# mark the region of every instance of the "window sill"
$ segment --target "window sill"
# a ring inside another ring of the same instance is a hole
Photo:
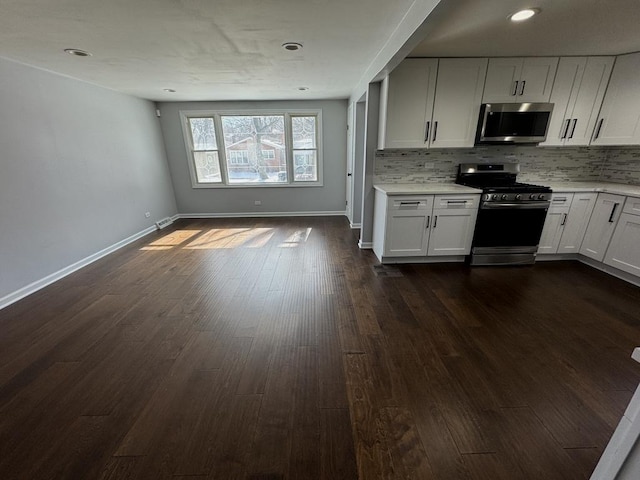
[[[323,182],[310,182],[288,183],[277,183],[248,183],[227,185],[225,184],[192,184],[192,189],[221,189],[252,188],[290,188],[319,187],[323,187]]]

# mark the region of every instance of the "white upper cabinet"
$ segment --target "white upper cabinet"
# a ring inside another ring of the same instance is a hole
[[[554,109],[549,126],[547,140],[539,145],[546,146],[559,146],[563,145],[578,146],[589,145],[591,139],[614,63],[614,57],[564,57],[560,60],[551,96],[550,102],[554,104]]]
[[[439,63],[432,121],[433,125],[430,141],[430,147],[472,147],[474,144],[487,66],[487,59],[483,58],[467,59],[441,59]]]
[[[591,145],[619,145],[640,144],[640,84],[638,80],[640,76],[640,53],[617,56],[595,130],[594,136]]]
[[[487,66],[487,59],[457,59],[406,59],[389,75],[386,94],[386,105],[384,90],[382,95],[381,122],[384,126],[378,148],[473,147]]]
[[[431,131],[429,132],[435,94],[438,59],[406,59],[389,75],[386,110],[386,118],[381,118],[381,122],[386,122],[386,131],[384,137],[384,141],[380,143],[379,148],[422,148],[428,145]]]
[[[491,58],[489,61],[482,103],[508,103],[531,102],[545,102],[549,101],[558,63],[558,57],[533,57],[529,58]]]

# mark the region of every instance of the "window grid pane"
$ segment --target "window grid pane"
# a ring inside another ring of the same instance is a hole
[[[195,165],[196,177],[198,183],[222,183],[222,178],[220,168],[219,155],[217,151],[201,151],[193,152]]]
[[[293,141],[292,149],[317,149],[316,142],[316,116],[291,116],[291,122]]]
[[[299,182],[314,182],[318,180],[317,157],[317,150],[294,150],[293,154],[294,160],[294,181]]]
[[[224,138],[229,180],[229,184],[260,183],[288,183],[287,177],[284,115],[222,115],[221,119]],[[242,151],[242,161],[239,161],[239,151]],[[274,154],[264,155],[265,150]]]
[[[217,147],[214,122],[213,118],[189,118],[189,122],[192,139],[193,147],[195,151],[208,151],[217,150]]]

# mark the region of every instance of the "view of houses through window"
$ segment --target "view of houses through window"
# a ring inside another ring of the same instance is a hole
[[[226,185],[289,184],[315,183],[319,182],[318,114],[293,114],[255,115],[215,114],[204,116],[187,116],[190,152],[196,184]]]

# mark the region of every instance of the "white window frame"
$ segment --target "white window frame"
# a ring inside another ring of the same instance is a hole
[[[275,110],[184,110],[179,112],[191,181],[193,189],[208,188],[260,188],[319,187],[323,186],[323,157],[322,122],[322,109],[297,109]],[[285,145],[287,182],[261,183],[256,182],[250,183],[229,183],[228,168],[221,117],[226,115],[233,116],[269,116],[280,115],[285,117]],[[207,118],[213,118],[222,179],[222,183],[199,183],[197,180],[189,122],[190,117]],[[293,140],[291,118],[298,116],[316,116],[316,123],[317,181],[294,181]]]

